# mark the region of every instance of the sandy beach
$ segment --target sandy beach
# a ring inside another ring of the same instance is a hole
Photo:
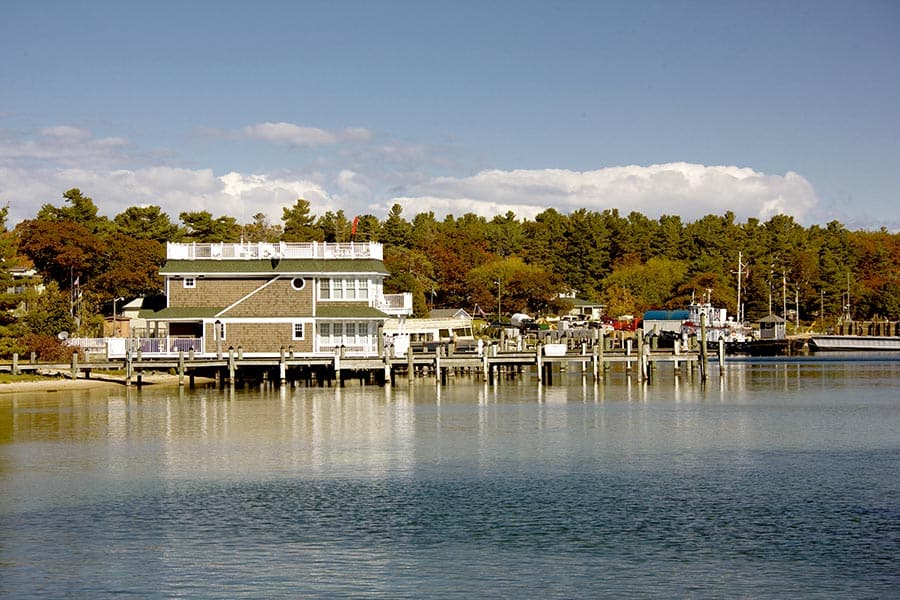
[[[90,378],[80,378],[75,380],[64,377],[49,377],[41,379],[0,383],[0,395],[16,393],[98,388],[106,386],[114,386],[123,387],[125,383],[125,376],[95,375]],[[178,375],[160,374],[143,374],[142,379],[142,385],[157,385],[161,384],[178,385]],[[132,380],[132,387],[138,386],[136,378]]]

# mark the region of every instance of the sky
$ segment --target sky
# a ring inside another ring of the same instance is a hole
[[[512,211],[520,219],[531,219],[551,207],[565,214],[577,209],[680,216],[685,222],[733,211],[738,222],[787,214],[806,227],[838,220],[851,229],[900,229],[900,2],[806,0],[737,2],[471,1],[173,2],[0,0],[0,205],[9,205],[8,226],[35,216],[42,204],[63,205],[62,193],[77,186],[109,218],[132,206],[159,205],[175,222],[182,211],[204,211],[249,222],[259,213],[275,224],[299,197],[309,201],[313,215],[342,210],[347,217],[371,213],[382,220],[396,203],[409,220],[420,212],[491,217]]]

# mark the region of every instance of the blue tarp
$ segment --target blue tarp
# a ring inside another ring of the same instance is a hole
[[[654,310],[645,312],[643,319],[645,321],[683,321],[687,319],[689,315],[689,311],[685,309],[675,310],[670,311],[664,310]]]

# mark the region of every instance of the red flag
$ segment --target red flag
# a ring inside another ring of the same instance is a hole
[[[355,236],[356,235],[359,218],[360,217],[356,216],[353,221],[351,231],[351,236]]]

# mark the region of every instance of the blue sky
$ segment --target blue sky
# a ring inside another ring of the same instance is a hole
[[[204,210],[248,221],[259,211],[278,223],[282,207],[306,197],[317,215],[329,210],[383,216],[397,202],[409,218],[420,212],[534,215],[551,206],[565,212],[578,208],[678,215],[687,220],[732,210],[740,221],[786,212],[805,225],[837,219],[852,228],[900,230],[900,2],[254,2],[54,2],[5,0],[0,7],[0,202],[10,204],[10,224],[32,217],[43,203],[61,204],[63,191],[78,186],[110,217],[132,205],[158,204],[174,218],[183,210]]]

